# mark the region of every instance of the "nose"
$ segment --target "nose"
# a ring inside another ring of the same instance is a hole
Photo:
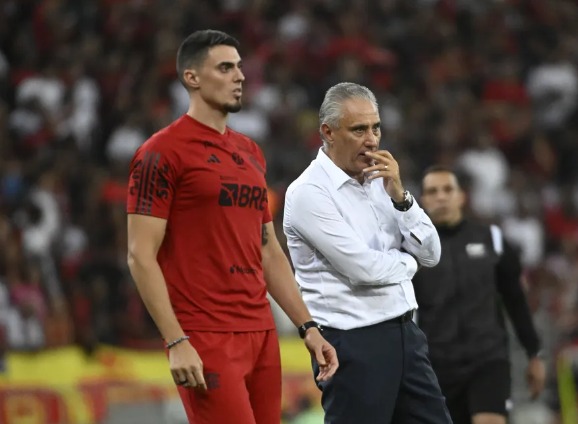
[[[447,195],[443,190],[438,190],[433,194],[435,195],[433,197],[435,201],[445,203],[445,200],[446,202],[448,196]]]
[[[237,71],[235,77],[235,81],[243,82],[245,79],[245,77],[241,69],[242,68],[237,68]]]
[[[379,137],[370,129],[367,136],[365,141],[365,145],[369,148],[375,149],[378,147],[379,143]]]

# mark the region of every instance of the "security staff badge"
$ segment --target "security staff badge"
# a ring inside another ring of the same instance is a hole
[[[485,257],[487,253],[486,250],[486,246],[482,243],[468,243],[465,247],[467,255],[471,258],[481,258]]]

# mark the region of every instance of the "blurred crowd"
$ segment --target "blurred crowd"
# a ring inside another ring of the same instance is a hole
[[[525,269],[525,287],[549,356],[578,340],[578,28],[578,1],[570,0],[188,0],[2,0],[0,8],[0,349],[33,350],[77,342],[89,351],[100,342],[140,348],[161,346],[158,335],[139,298],[127,270],[125,201],[128,162],[136,148],[154,132],[185,112],[189,98],[175,76],[175,54],[180,41],[195,29],[221,29],[240,39],[245,75],[243,110],[231,116],[229,125],[259,142],[267,157],[272,207],[282,245],[284,241],[281,226],[284,189],[316,155],[321,144],[318,134],[318,108],[326,90],[335,83],[348,80],[369,86],[379,99],[384,146],[399,160],[405,185],[418,194],[421,171],[434,162],[460,169],[466,180],[470,213],[485,221],[500,224],[508,238],[519,248]]]

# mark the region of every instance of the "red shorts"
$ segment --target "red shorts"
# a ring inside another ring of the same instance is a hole
[[[207,393],[200,393],[193,389],[177,386],[190,424],[279,424],[281,419],[281,372],[280,355],[277,334],[275,330],[267,331],[229,333],[207,332],[187,333],[193,346],[197,351],[204,365],[204,374],[208,389]]]

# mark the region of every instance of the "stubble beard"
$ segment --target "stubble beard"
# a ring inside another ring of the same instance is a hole
[[[224,112],[229,113],[235,113],[239,112],[242,108],[242,104],[241,100],[239,100],[235,103],[231,104],[225,104],[223,107]]]

